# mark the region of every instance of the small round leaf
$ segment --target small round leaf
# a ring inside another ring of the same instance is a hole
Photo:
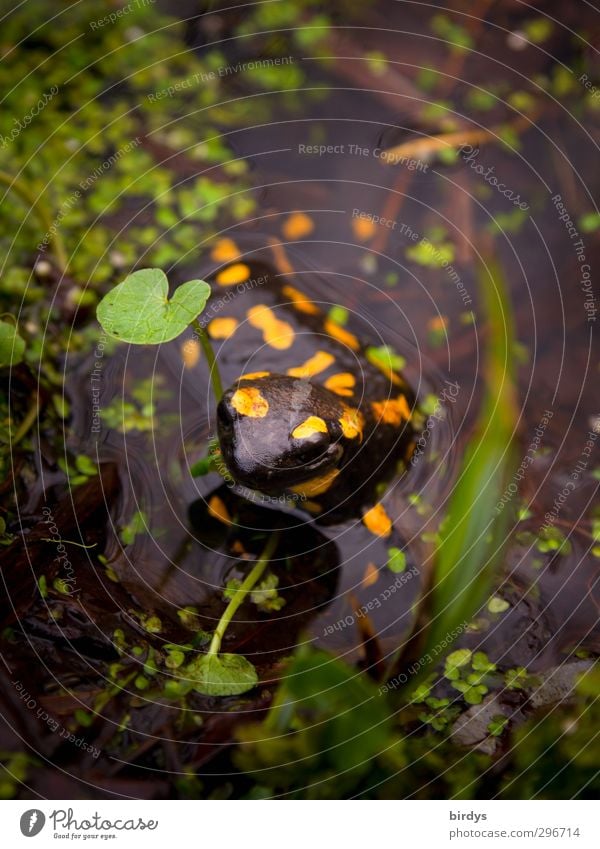
[[[202,280],[193,280],[180,285],[169,300],[168,293],[168,280],[161,269],[142,269],[131,274],[103,298],[97,308],[97,318],[105,332],[109,335],[126,342],[137,344],[159,344],[170,341],[180,335],[203,310],[210,293],[210,286]]]
[[[195,663],[194,682],[194,689],[205,695],[216,696],[238,695],[246,692],[254,687],[258,680],[255,668],[246,658],[240,655],[224,653],[217,655],[204,655]]]

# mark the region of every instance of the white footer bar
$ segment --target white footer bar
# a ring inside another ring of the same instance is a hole
[[[580,849],[597,849],[600,843],[596,802],[588,801],[500,801],[478,802],[418,801],[263,801],[37,801],[11,801],[0,803],[0,844],[10,848],[22,846],[40,847],[65,845],[71,843],[125,847],[159,847],[169,849],[177,842],[177,848],[209,846],[213,849],[305,849],[312,847],[362,847],[370,849],[380,846],[395,848],[486,847],[576,847]]]

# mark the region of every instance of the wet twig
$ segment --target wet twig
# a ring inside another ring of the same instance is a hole
[[[534,116],[528,117],[521,116],[514,121],[487,129],[481,128],[468,128],[412,140],[403,143],[388,149],[381,154],[381,160],[393,165],[410,158],[423,159],[427,160],[433,157],[437,152],[452,149],[456,150],[465,145],[479,146],[495,142],[502,141],[502,134],[506,129],[510,129],[517,133],[521,132],[533,125],[535,120]]]

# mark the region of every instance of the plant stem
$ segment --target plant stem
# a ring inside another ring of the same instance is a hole
[[[239,607],[260,578],[268,564],[275,550],[281,534],[276,530],[270,537],[255,565],[245,578],[226,608],[215,630],[207,655],[218,655],[221,645],[221,641],[228,626]]]
[[[68,259],[66,250],[61,237],[50,214],[39,197],[34,194],[24,182],[0,169],[0,183],[4,184],[24,201],[34,212],[45,229],[47,237],[51,240],[52,250],[61,273],[66,274],[68,267]],[[54,234],[50,234],[54,227]]]
[[[221,400],[223,393],[223,389],[220,374],[214,353],[208,335],[196,317],[193,322],[193,326],[197,334],[208,363],[213,390],[217,403]]]
[[[14,448],[27,434],[37,419],[39,414],[40,404],[39,396],[37,394],[33,403],[22,420],[14,436],[11,441],[11,447]]]

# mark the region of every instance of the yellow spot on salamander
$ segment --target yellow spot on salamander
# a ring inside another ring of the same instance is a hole
[[[343,433],[346,438],[353,439],[357,437],[362,440],[364,422],[363,417],[359,410],[356,409],[346,408],[342,416],[339,420]]]
[[[189,339],[181,346],[181,355],[185,368],[193,368],[198,362],[200,358],[200,346],[197,340]]]
[[[208,502],[208,511],[210,515],[225,524],[230,525],[231,523],[231,519],[226,506],[222,500],[222,499],[217,496],[212,496]]]
[[[315,416],[310,416],[300,424],[294,428],[291,434],[292,437],[298,439],[306,439],[318,433],[327,433],[327,427],[326,423],[322,418]]]
[[[225,268],[217,275],[216,280],[219,285],[228,286],[238,284],[248,279],[250,275],[250,268],[244,263],[236,263]]]
[[[302,496],[309,498],[320,495],[329,489],[339,474],[339,470],[334,468],[328,471],[324,474],[303,482],[290,488],[290,491]],[[303,506],[306,506],[306,501]]]
[[[366,241],[372,237],[375,233],[377,228],[376,224],[372,220],[355,218],[352,221],[352,228],[355,235],[360,241]]]
[[[392,521],[381,504],[377,504],[365,513],[363,517],[363,522],[370,532],[377,536],[383,537],[387,537],[391,534],[392,528]]]
[[[216,262],[221,263],[230,262],[236,260],[240,257],[240,252],[235,242],[229,238],[222,238],[217,241],[211,252],[211,258]]]
[[[403,421],[408,421],[411,417],[411,412],[405,395],[400,395],[395,399],[387,399],[381,402],[373,402],[372,407],[374,414],[378,420],[386,424],[389,424],[397,427],[401,425]]]
[[[325,388],[341,396],[352,396],[355,383],[355,376],[347,372],[345,373],[338,373],[333,375],[326,380],[324,384]]]
[[[258,371],[260,372],[248,373],[243,375],[238,378],[238,381],[243,380],[251,380],[269,376],[271,372],[265,371]]]
[[[351,333],[344,328],[334,322],[330,319],[327,319],[324,323],[325,332],[339,341],[356,351],[360,349],[360,344],[357,338]]]
[[[254,418],[262,418],[267,415],[269,408],[268,402],[264,397],[259,390],[253,387],[239,389],[232,395],[231,403],[235,410],[242,415]]]
[[[310,234],[314,228],[314,223],[310,216],[302,212],[295,212],[287,218],[282,227],[282,232],[285,239],[292,240],[298,240]]]
[[[214,318],[208,325],[207,329],[211,338],[216,339],[228,339],[235,331],[238,325],[237,319],[230,317]]]
[[[285,321],[278,319],[273,310],[265,305],[261,304],[250,308],[247,313],[249,323],[263,332],[263,337],[266,344],[278,350],[284,350],[290,347],[293,343],[295,334],[293,327]]]
[[[301,366],[291,368],[286,372],[289,376],[301,378],[310,378],[320,373],[328,368],[335,360],[334,356],[324,351],[318,351]]]
[[[379,576],[379,572],[377,568],[373,562],[369,562],[367,566],[360,585],[364,588],[368,588],[377,582]]]
[[[272,250],[276,267],[279,272],[284,275],[290,275],[294,273],[294,269],[288,258],[286,253],[281,243],[280,243],[272,237],[268,237],[267,240]]]
[[[285,285],[282,289],[282,294],[292,302],[297,310],[307,314],[316,315],[320,313],[319,307],[315,304],[300,291],[297,289],[289,285]]]

